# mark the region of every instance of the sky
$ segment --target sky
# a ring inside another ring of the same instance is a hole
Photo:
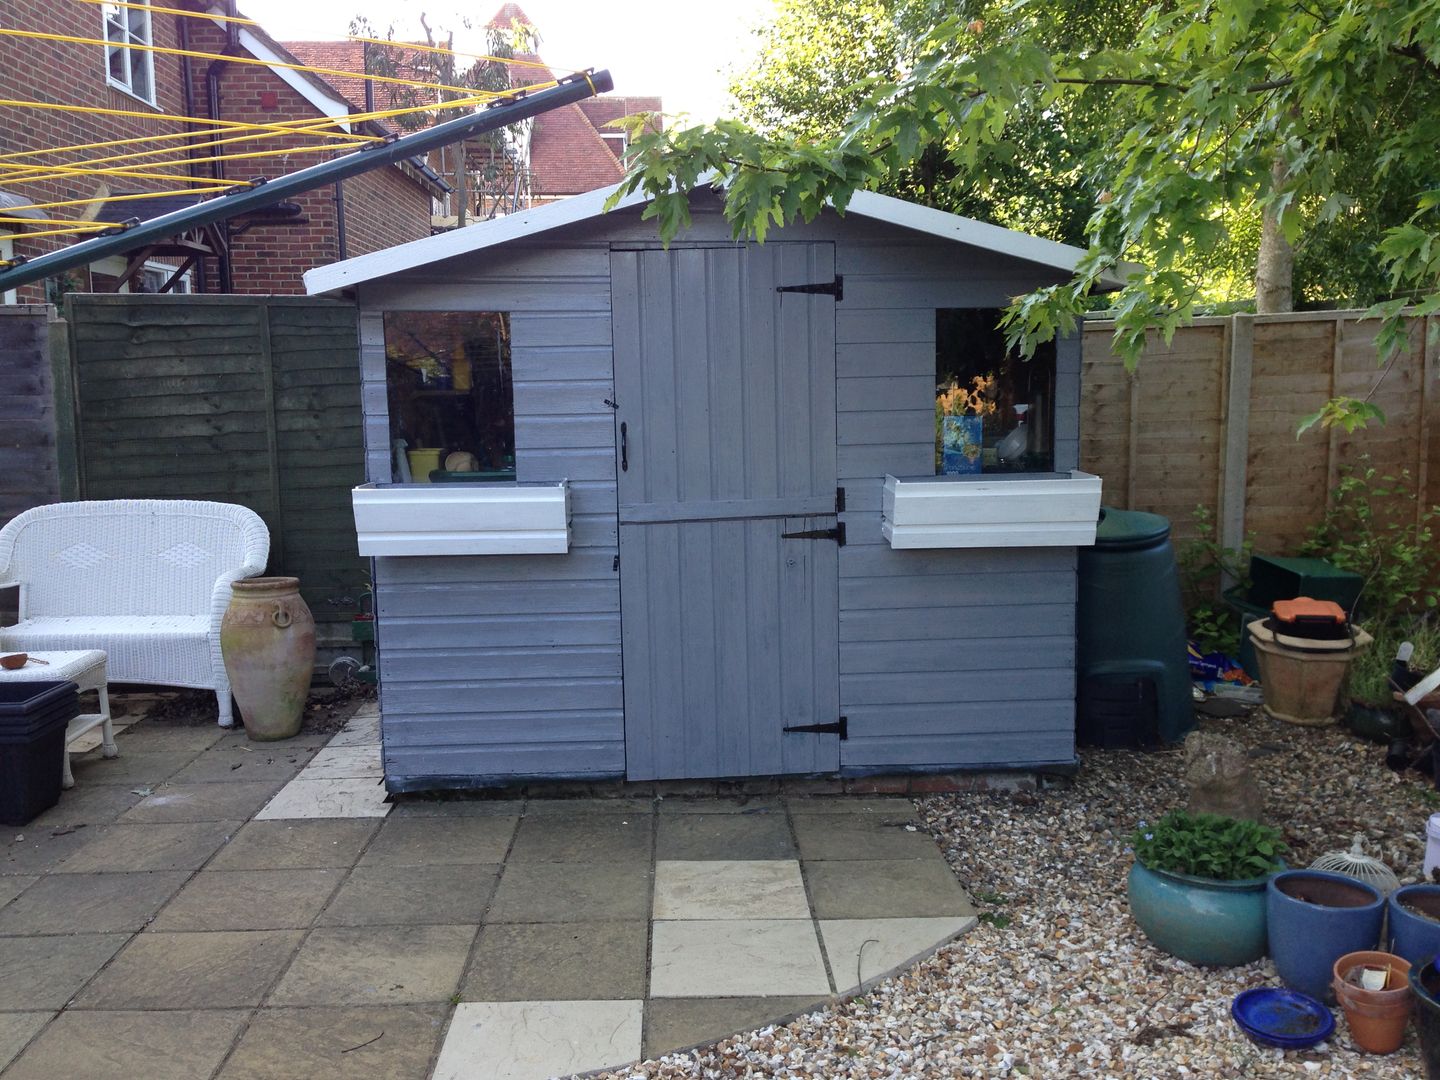
[[[600,2],[593,0],[521,0],[521,6],[541,33],[540,55],[557,68],[608,67],[618,94],[661,95],[666,113],[688,113],[696,121],[716,119],[727,111],[729,71],[743,68],[754,53],[752,28],[767,22],[774,0],[729,0],[728,4]],[[240,0],[240,12],[260,22],[271,36],[280,40],[337,39],[345,36],[351,18],[361,14],[382,31],[393,23],[397,37],[419,32],[417,16],[424,12],[433,29],[455,28],[457,49],[465,48],[461,12],[467,13],[480,29],[499,8],[500,0],[460,8],[449,0]],[[483,28],[470,47],[483,49]]]

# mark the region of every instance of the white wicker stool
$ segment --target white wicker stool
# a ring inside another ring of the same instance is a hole
[[[97,726],[102,726],[102,755],[107,758],[118,757],[118,749],[115,743],[109,703],[105,652],[97,650],[29,652],[31,658],[45,663],[27,663],[24,667],[14,670],[0,669],[0,681],[70,681],[76,683],[81,692],[92,690],[97,691],[99,712],[79,715],[69,723],[66,733],[66,745]],[[64,756],[62,785],[66,790],[74,786],[68,749]]]

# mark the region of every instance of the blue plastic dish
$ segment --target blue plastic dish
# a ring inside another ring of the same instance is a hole
[[[1263,1045],[1289,1050],[1309,1048],[1328,1038],[1335,1030],[1335,1020],[1330,1010],[1312,996],[1288,989],[1265,987],[1243,991],[1234,998],[1231,1008],[1232,1017],[1244,1033],[1254,1041]]]

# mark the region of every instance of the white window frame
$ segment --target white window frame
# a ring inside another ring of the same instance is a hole
[[[109,85],[149,105],[156,106],[156,92],[154,72],[154,55],[151,51],[117,47],[117,45],[154,45],[153,22],[149,0],[129,0],[143,7],[122,7],[106,4],[101,7],[103,39],[107,42],[104,58],[106,78]],[[121,53],[125,75],[123,79],[116,76],[111,67],[112,53]],[[135,87],[136,70],[143,72],[148,93],[141,93]]]
[[[124,257],[113,256],[95,262],[91,267],[92,272],[118,278],[128,263]],[[177,267],[155,260],[147,260],[141,271],[142,276],[147,273],[163,275],[160,281],[161,285],[174,274]],[[194,283],[194,267],[183,273],[178,283],[178,288],[171,292],[175,295],[192,293]],[[131,290],[128,281],[121,283],[117,291],[122,294],[129,294]]]

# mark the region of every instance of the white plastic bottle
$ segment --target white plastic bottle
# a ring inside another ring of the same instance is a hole
[[[1017,426],[1000,440],[996,447],[997,457],[1002,464],[1011,465],[1018,464],[1028,450],[1029,432],[1027,421],[1028,405],[1015,405],[1014,409],[1018,420]]]
[[[1429,816],[1426,827],[1426,849],[1423,866],[1424,883],[1433,883],[1432,871],[1440,864],[1440,812]]]

